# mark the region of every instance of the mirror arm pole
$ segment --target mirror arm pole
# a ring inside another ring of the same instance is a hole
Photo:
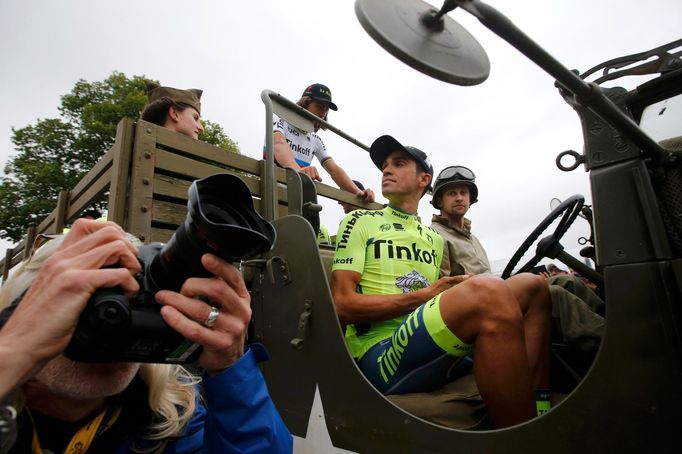
[[[474,16],[486,27],[506,41],[553,77],[563,88],[573,94],[578,103],[588,108],[628,136],[649,155],[660,160],[666,159],[668,153],[640,129],[638,125],[603,94],[597,85],[586,82],[576,74],[565,67],[537,44],[517,27],[505,16],[494,8],[478,0],[457,0],[459,7],[467,11]]]
[[[445,15],[449,12],[455,9],[458,5],[456,0],[445,0],[442,7],[441,8],[434,17],[434,19],[439,20]]]

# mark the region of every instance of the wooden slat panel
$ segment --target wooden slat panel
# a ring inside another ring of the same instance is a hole
[[[155,174],[154,179],[153,190],[155,194],[182,199],[187,199],[188,195],[188,190],[191,184],[191,181],[181,179],[158,174]]]
[[[6,251],[6,252],[4,260],[2,273],[3,279],[3,285],[5,281],[6,282],[10,270],[12,266],[11,262],[12,264],[13,249],[9,248]]]
[[[171,197],[186,199],[188,195],[188,190],[191,184],[191,181],[159,174],[157,173],[154,178],[154,186],[153,190],[155,194]],[[242,175],[237,175],[242,179],[254,196],[260,196],[259,191],[260,187],[259,180]],[[286,188],[280,187],[278,190],[279,201],[286,201]]]
[[[105,153],[97,162],[93,168],[81,179],[71,191],[72,196],[76,198],[80,197],[81,193],[87,191],[90,186],[96,183],[99,178],[108,171],[109,171],[113,162],[114,147],[113,147]]]
[[[315,182],[316,188],[318,193],[318,197],[320,196],[335,200],[344,202],[359,206],[368,209],[382,209],[383,205],[375,202],[368,204],[362,202],[359,198],[352,194],[343,190],[319,182]]]
[[[38,234],[43,233],[45,233],[51,228],[55,221],[56,213],[56,209],[55,209],[38,225],[36,229]]]
[[[234,173],[222,168],[205,163],[194,161],[190,158],[172,153],[162,149],[156,149],[156,169],[163,171],[181,175],[188,180],[192,180],[201,178],[218,173]],[[251,178],[245,175],[241,175],[237,174],[247,185],[253,195],[260,197],[260,181],[255,178]],[[277,196],[279,201],[286,201],[286,192],[285,188],[278,188]],[[284,171],[280,168],[282,175],[284,175]]]
[[[246,156],[243,156],[203,142],[197,141],[187,136],[144,122],[140,121],[141,124],[154,127],[158,129],[156,133],[158,143],[162,146],[180,150],[185,154],[190,154],[195,157],[233,168],[253,174],[258,174],[258,161]]]
[[[168,176],[157,173],[154,178],[154,194],[159,195],[183,199],[187,199],[188,195],[188,191],[192,181]],[[238,175],[245,183],[253,195],[259,196],[253,193],[254,188],[258,188],[258,180]]]
[[[134,123],[132,119],[128,118],[123,118],[117,126],[116,138],[113,149],[114,153],[110,178],[111,182],[110,187],[110,191],[107,209],[108,211],[108,219],[120,225],[124,225],[125,221],[127,205],[126,204],[126,198],[128,190],[128,179],[131,173],[130,168],[131,164],[134,135]]]
[[[193,160],[201,159],[214,162],[219,167],[225,166],[251,174],[260,175],[260,166],[261,160],[255,159],[248,156],[232,153],[218,147],[202,142],[194,140],[186,136],[152,124],[141,120],[137,124],[143,125],[151,130],[156,128],[156,134],[157,140],[160,146],[166,148],[172,148],[171,152],[193,157]],[[285,182],[285,176],[283,168],[276,168],[277,178],[278,182]]]
[[[154,135],[155,129],[144,127],[138,124],[135,135],[134,148],[131,164],[132,164],[128,202],[127,217],[125,222],[124,229],[146,242],[151,234],[151,216],[152,188],[154,169],[156,136]]]
[[[262,199],[266,199],[265,194],[262,192],[266,190],[265,180],[263,180],[265,174],[266,164],[267,163],[264,160],[258,161],[259,165],[259,174],[261,177],[259,194]],[[282,168],[275,166],[275,174],[277,183],[283,183],[286,187],[286,170]],[[278,198],[278,203],[282,203],[288,199],[285,192],[284,196],[278,193],[274,195]],[[263,206],[259,206],[258,211],[263,216],[267,219],[268,217]]]
[[[162,171],[171,172],[180,175],[189,180],[199,179],[217,173],[229,171],[228,170],[209,163],[196,161],[190,158],[157,148],[155,152],[157,156],[156,163],[156,169]]]
[[[62,221],[55,223],[58,218],[58,212],[56,208],[47,216],[41,222],[37,227],[37,233],[53,232],[63,221],[69,220],[80,211],[88,206],[110,186],[111,168],[115,147],[112,147],[76,185],[70,192],[69,202],[67,205],[66,216]]]
[[[7,249],[6,253],[10,254],[9,259],[6,255],[5,259],[1,265],[0,274],[3,276],[7,275],[12,268],[23,260],[25,256],[26,244],[31,244],[33,244],[33,240],[28,243],[26,235],[22,240],[12,247]],[[34,232],[36,231],[36,227],[29,227],[26,234],[30,234],[31,230]],[[34,238],[36,233],[32,233],[32,238]],[[9,260],[9,266],[7,266],[7,260]],[[4,279],[3,282],[4,285]]]
[[[185,200],[191,180],[204,177],[218,172],[228,172],[232,169],[259,176],[262,168],[262,161],[228,152],[217,147],[203,143],[143,121],[139,121],[134,131],[132,120],[126,119],[119,124],[116,143],[78,184],[71,192],[71,199],[68,205],[66,219],[70,220],[105,192],[112,185],[111,178],[116,178],[115,189],[110,197],[110,214],[113,207],[119,220],[125,228],[143,239],[150,240],[152,217],[159,222],[174,224],[182,222],[186,214],[186,205],[153,200],[153,194]],[[362,204],[353,195],[324,184],[316,183],[318,196],[354,204],[373,209],[381,208],[380,203]],[[254,207],[260,211],[261,188],[259,178],[249,178],[243,174],[239,174],[254,196]],[[277,189],[278,204],[277,208],[278,216],[286,216],[286,188],[280,185]],[[37,228],[37,233],[43,233],[55,227],[55,210]],[[160,171],[186,176],[186,180],[153,173],[154,164]],[[276,168],[276,178],[279,183],[284,183],[286,178],[284,169]],[[134,156],[129,156],[127,164],[124,154],[134,148]],[[116,209],[116,204],[120,205],[124,199],[128,202],[124,209]],[[155,229],[154,237],[159,235],[165,229]],[[130,185],[130,192],[127,197],[125,188]],[[122,213],[130,213],[124,222]],[[15,253],[18,262],[21,254]],[[126,181],[129,172],[130,184]]]
[[[186,216],[187,210],[186,204],[181,204],[162,201],[154,200],[152,204],[152,220],[156,222],[161,222],[170,224],[179,225],[183,222]]]
[[[279,183],[286,183],[286,170],[283,168],[276,166],[275,165],[275,170],[276,178]],[[257,162],[262,162],[264,165],[264,161],[259,161]]]
[[[24,260],[23,255],[19,254],[21,255],[15,255],[13,256],[11,264],[10,269],[18,264],[22,261]]]
[[[175,203],[158,200],[154,200],[152,204],[152,218],[153,222],[165,223],[167,224],[180,225],[185,219],[187,211],[186,204]],[[287,206],[279,204],[278,207],[278,213],[281,217],[287,214]],[[254,207],[258,211],[260,204],[260,199],[253,199]]]
[[[68,206],[69,202],[69,191],[65,190],[61,190],[59,194],[57,202],[56,212],[55,217],[55,221],[53,233],[58,234],[62,232],[65,225],[65,220]]]
[[[150,238],[147,242],[158,242],[167,243],[170,239],[174,233],[176,229],[168,229],[153,227],[151,230],[151,234]],[[280,217],[287,215],[285,206],[280,205],[278,212]],[[184,215],[181,220],[184,221]]]
[[[32,226],[27,229],[27,232],[24,241],[23,255],[22,260],[30,257],[32,247],[33,247],[36,237],[36,226]]]
[[[282,217],[288,214],[288,210],[286,205],[282,204],[278,204],[277,209],[278,217]],[[259,199],[254,199],[254,206],[255,210],[261,213],[261,200]]]
[[[151,231],[151,237],[149,242],[158,242],[167,243],[175,232],[175,230],[166,229],[152,228]]]
[[[72,222],[76,216],[86,208],[90,206],[95,202],[99,200],[104,193],[110,188],[111,175],[114,170],[110,167],[96,182],[88,187],[87,191],[81,193],[79,198],[74,199],[70,199],[70,201],[66,216],[67,220]]]
[[[170,152],[166,150],[157,148],[156,151],[156,165],[157,171],[168,172],[179,175],[186,180],[194,180],[218,173],[226,173],[235,174],[241,178],[250,188],[252,194],[260,196],[260,183],[257,178],[246,175],[240,174],[230,169],[226,169],[212,164],[194,160],[188,157]],[[280,174],[284,177],[284,170]]]
[[[71,221],[81,211],[89,206],[95,201],[109,188],[110,184],[111,167],[109,167],[100,178],[88,185],[81,186],[87,190],[81,193],[77,199],[70,199],[65,212],[64,221]],[[57,207],[36,227],[37,234],[44,233],[61,233],[61,229],[57,232],[54,230],[60,227],[55,223],[59,216]],[[60,224],[63,226],[63,222]]]

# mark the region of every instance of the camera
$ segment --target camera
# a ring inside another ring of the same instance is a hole
[[[188,191],[188,213],[183,223],[175,232],[167,244],[153,243],[140,246],[138,258],[142,269],[136,278],[140,286],[138,294],[129,298],[118,287],[98,289],[92,296],[80,316],[73,338],[65,351],[66,356],[74,360],[86,362],[113,362],[188,363],[194,361],[201,352],[201,346],[186,339],[167,325],[160,314],[160,306],[153,298],[158,290],[179,291],[186,279],[193,277],[207,277],[211,275],[201,264],[201,255],[210,252],[230,262],[236,262],[269,251],[274,243],[276,234],[273,226],[255,211],[249,189],[239,177],[228,174],[216,174],[193,182]]]

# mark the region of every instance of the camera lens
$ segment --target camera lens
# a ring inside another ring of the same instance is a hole
[[[228,174],[216,174],[194,182],[188,192],[188,213],[184,222],[176,231],[173,236],[151,263],[148,274],[157,289],[178,290],[188,277],[209,276],[201,263],[201,256],[207,252],[211,252],[228,261],[238,261],[268,251],[273,245],[275,238],[274,228],[254,210],[252,196],[247,186],[239,177]]]

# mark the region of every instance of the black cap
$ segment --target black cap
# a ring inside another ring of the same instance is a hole
[[[396,139],[389,135],[383,135],[374,141],[370,148],[370,156],[375,165],[381,170],[384,162],[389,154],[397,150],[402,150],[409,154],[424,170],[426,172],[433,176],[433,167],[426,153],[414,147],[401,145]]]
[[[308,86],[303,92],[302,96],[307,96],[319,101],[327,102],[329,105],[331,110],[337,111],[338,109],[337,105],[332,102],[332,96],[331,92],[328,87],[322,84],[316,83]]]

